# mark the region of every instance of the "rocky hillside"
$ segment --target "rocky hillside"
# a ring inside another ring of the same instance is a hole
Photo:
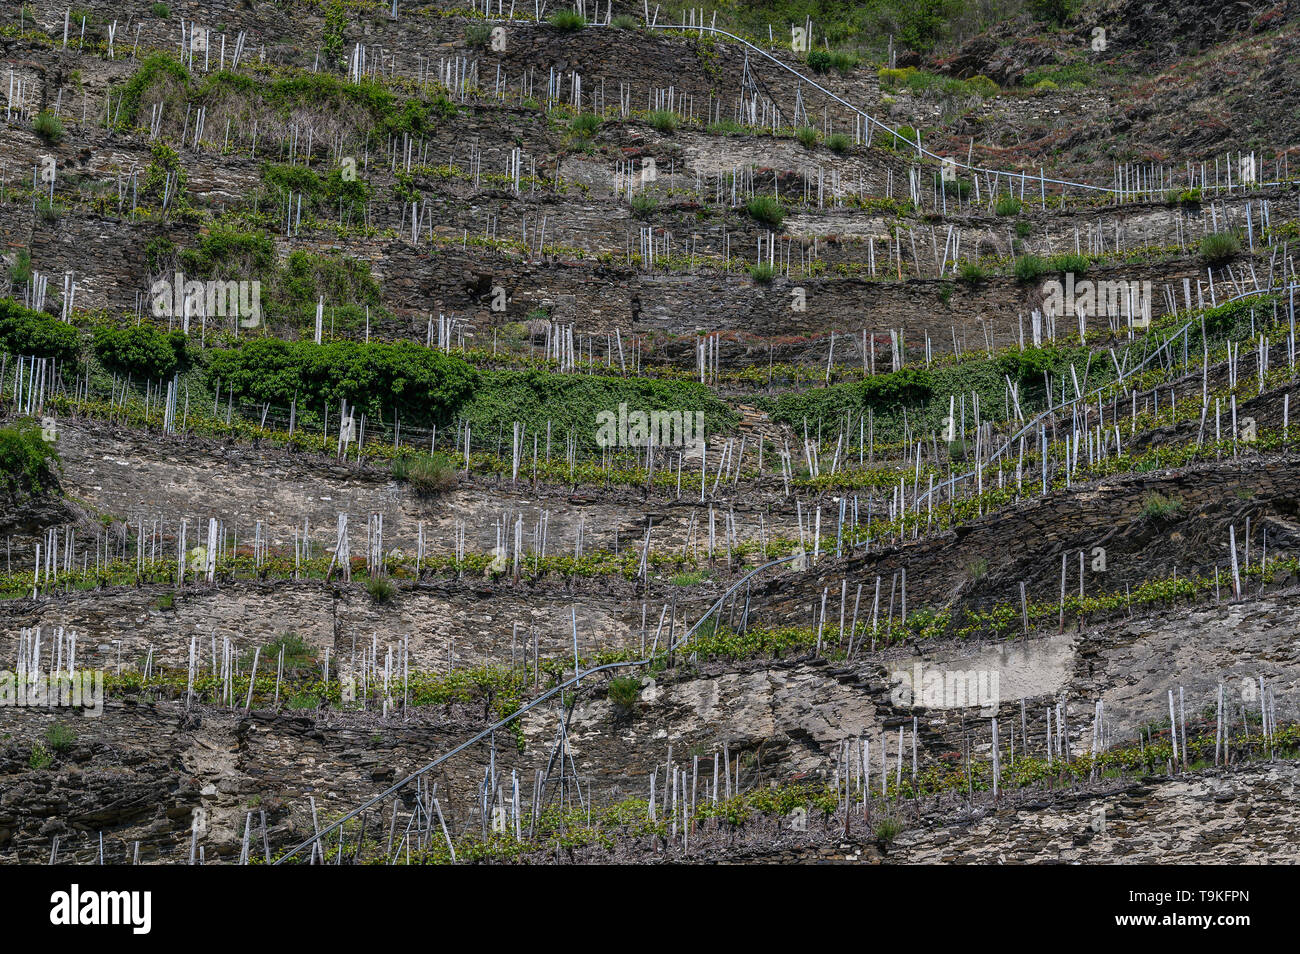
[[[1300,15],[1296,5],[960,3],[927,27],[911,4],[721,4],[718,8],[510,7],[358,0],[86,2],[71,10],[40,0],[0,11],[0,59],[9,77],[0,146],[0,862],[142,864],[749,862],[964,863],[1293,862],[1300,856],[1294,805],[1300,737],[1300,476],[1295,413],[1300,189],[1295,71]],[[40,695],[75,678],[81,697]]]

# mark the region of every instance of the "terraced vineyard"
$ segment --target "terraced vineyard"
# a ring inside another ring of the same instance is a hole
[[[83,1],[74,9],[39,0],[1,12],[0,285],[0,861],[22,864],[796,863],[1296,862],[1300,731],[1300,468],[1295,421],[1300,175],[1296,120],[1300,9],[1291,1],[1248,12],[1187,0],[1163,17],[1138,2],[952,4],[932,23],[925,4],[794,5],[473,4],[447,0]]]

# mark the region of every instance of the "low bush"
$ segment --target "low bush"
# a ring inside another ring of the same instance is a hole
[[[572,9],[561,9],[555,11],[548,16],[548,22],[559,29],[567,31],[575,31],[583,29],[587,24],[586,18]]]
[[[746,212],[752,218],[774,229],[780,228],[784,220],[785,212],[779,201],[774,196],[760,195],[750,199],[746,205]]]
[[[29,755],[28,762],[28,767],[33,770],[41,770],[49,767],[52,763],[53,757],[41,743],[37,742],[32,744]]]
[[[659,203],[655,197],[642,192],[633,194],[629,200],[630,207],[635,216],[643,219],[650,216],[657,210]]]
[[[41,428],[31,421],[20,421],[12,426],[0,428],[0,492],[12,501],[30,496],[41,496],[57,490],[57,469],[60,462],[52,444],[44,438]]]
[[[180,329],[167,332],[142,324],[120,329],[102,325],[95,329],[92,348],[99,359],[109,370],[139,379],[152,380],[164,380],[184,370],[189,364],[187,337]]]
[[[56,722],[46,731],[46,741],[49,747],[53,752],[61,754],[71,750],[76,740],[76,733],[72,728],[60,722]]]
[[[1046,259],[1038,255],[1029,254],[1018,257],[1014,266],[1015,277],[1022,282],[1030,282],[1053,271],[1052,264]]]
[[[680,120],[676,113],[665,110],[656,110],[647,114],[646,120],[654,129],[663,134],[671,134],[677,130]]]
[[[582,113],[572,118],[570,125],[570,130],[574,135],[584,138],[590,138],[600,126],[601,121],[600,117],[593,113]]]
[[[1022,205],[1019,199],[1011,195],[1002,195],[997,200],[994,207],[995,214],[999,216],[1012,216],[1019,213]]]
[[[885,147],[897,152],[905,153],[912,153],[916,151],[919,132],[914,127],[903,125],[898,127],[888,139],[881,138],[879,142]]]
[[[261,654],[263,659],[278,661],[282,650],[284,654],[283,663],[285,670],[304,668],[316,665],[317,659],[316,652],[295,632],[290,631],[283,634],[264,646]]]
[[[74,327],[42,312],[35,312],[9,298],[2,298],[0,302],[0,351],[8,351],[10,355],[21,355],[41,357],[52,357],[61,364],[75,360],[81,347],[81,341]]]
[[[15,254],[15,258],[9,269],[10,280],[16,284],[23,284],[31,281],[32,271],[30,253],[25,249],[21,249]]]
[[[394,343],[338,341],[316,346],[313,342],[261,338],[242,341],[238,347],[213,351],[208,358],[207,377],[214,388],[219,381],[223,391],[233,391],[236,401],[287,407],[297,397],[298,417],[303,426],[321,427],[322,407],[334,408],[334,421],[342,399],[373,420],[391,420],[395,410],[402,422],[420,426],[448,424],[472,395],[481,373],[460,358],[411,343]]]
[[[457,482],[456,472],[448,458],[442,454],[430,454],[419,452],[399,456],[393,460],[391,471],[394,478],[407,482],[415,493],[422,496],[433,496],[454,488]]]
[[[1053,267],[1058,271],[1065,273],[1072,273],[1076,276],[1086,274],[1090,267],[1091,261],[1086,255],[1069,253],[1055,256],[1051,260]]]
[[[45,142],[53,144],[58,142],[64,137],[64,128],[58,117],[48,110],[41,110],[33,121],[33,129]]]
[[[1161,494],[1156,493],[1145,498],[1142,511],[1142,515],[1147,518],[1156,520],[1174,517],[1180,514],[1183,510],[1183,503],[1180,499],[1167,497]]]
[[[1204,236],[1201,241],[1200,248],[1200,254],[1206,261],[1212,264],[1219,264],[1230,260],[1240,254],[1241,248],[1240,240],[1234,235],[1230,233],[1216,233]]]
[[[634,676],[619,676],[611,679],[608,688],[608,697],[613,704],[620,709],[626,711],[632,710],[638,701],[641,688],[641,680]]]

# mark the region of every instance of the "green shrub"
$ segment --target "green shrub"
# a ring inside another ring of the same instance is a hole
[[[919,133],[916,128],[906,125],[902,125],[897,128],[888,140],[882,143],[887,148],[904,153],[912,152],[916,150]]]
[[[549,15],[548,22],[559,29],[567,31],[575,31],[583,29],[587,24],[587,19],[572,9],[559,9]]]
[[[1000,196],[995,203],[994,210],[997,216],[1012,216],[1019,213],[1022,205],[1019,199],[1009,194]]]
[[[970,181],[958,178],[944,179],[941,173],[936,173],[934,178],[935,184],[941,186],[947,196],[955,198],[964,198],[968,196],[973,188]]]
[[[877,428],[881,425],[880,416],[905,406],[915,406],[929,399],[935,387],[930,372],[919,368],[904,368],[898,371],[873,375],[861,381],[849,382],[783,394],[776,401],[771,415],[773,422],[801,428],[803,420],[834,420],[851,409],[856,413],[872,409],[877,417]]]
[[[750,274],[754,281],[761,283],[770,283],[774,278],[776,273],[774,266],[764,263],[759,263],[750,268]]]
[[[910,0],[897,7],[895,13],[898,23],[898,39],[902,46],[920,53],[928,53],[942,37],[952,21],[964,8],[963,0]]]
[[[846,51],[830,51],[819,49],[812,49],[807,54],[805,60],[809,68],[814,72],[824,74],[834,69],[843,74],[849,73],[859,62],[858,57],[853,53]]]
[[[1058,26],[1063,26],[1072,15],[1077,5],[1078,0],[1028,0],[1027,6],[1030,12],[1036,20]]]
[[[142,324],[123,328],[114,328],[103,325],[96,328],[93,337],[93,350],[101,362],[110,370],[139,379],[152,380],[164,380],[185,369],[188,364],[187,337],[180,329],[167,332]]]
[[[618,708],[625,711],[633,710],[638,701],[641,688],[641,680],[634,676],[619,676],[611,679],[607,691],[609,700]]]
[[[202,236],[197,246],[179,251],[178,261],[188,278],[213,279],[245,273],[267,273],[274,268],[276,260],[274,243],[264,234],[259,232],[242,232],[226,228],[215,228]],[[148,246],[162,260],[167,258],[174,246],[168,243]]]
[[[285,704],[287,709],[294,710],[314,710],[320,707],[321,701],[319,697],[312,693],[303,692],[294,695],[288,698]]]
[[[76,740],[76,734],[73,729],[60,722],[56,722],[46,731],[46,741],[53,752],[63,754],[72,748]]]
[[[977,284],[983,281],[988,277],[988,273],[986,269],[976,262],[966,261],[961,263],[958,269],[958,276],[959,280],[971,284]]]
[[[1141,514],[1146,518],[1156,520],[1174,517],[1182,513],[1184,506],[1180,499],[1167,497],[1161,494],[1156,493],[1145,498]]]
[[[402,421],[421,426],[449,424],[472,394],[480,373],[460,358],[409,342],[393,343],[337,341],[317,346],[312,342],[260,338],[241,341],[237,347],[213,351],[208,359],[207,378],[214,386],[219,381],[224,392],[232,390],[237,401],[286,407],[297,397],[298,418],[304,427],[321,428],[321,409],[328,404],[336,421],[339,402],[345,399],[372,420],[391,420],[395,410]]]
[[[470,47],[485,47],[491,39],[491,27],[484,23],[473,22],[465,27],[464,34],[466,45]]]
[[[670,579],[673,585],[681,587],[687,587],[696,585],[710,577],[710,572],[707,570],[694,570],[673,575]]]
[[[655,197],[643,192],[632,194],[629,200],[629,204],[634,214],[639,218],[645,219],[657,210],[659,203]]]
[[[0,349],[16,355],[54,358],[61,363],[74,361],[79,354],[80,340],[77,330],[73,326],[43,313],[26,308],[12,299],[0,299]]]
[[[647,114],[646,121],[655,129],[664,135],[671,134],[677,130],[679,123],[679,118],[677,114],[666,110],[656,110]]]
[[[337,66],[341,65],[345,43],[344,33],[348,25],[349,17],[342,0],[328,0],[323,11],[323,26],[322,49],[326,63]]]
[[[1069,349],[1057,347],[1027,347],[1023,349],[1005,352],[997,358],[995,363],[999,376],[1004,375],[1021,384],[1042,385],[1045,372],[1054,376],[1060,373],[1068,373],[1068,365],[1079,358],[1079,354],[1072,354]]]
[[[390,602],[396,593],[396,587],[387,577],[377,576],[366,579],[365,588],[372,599],[377,603],[384,604]]]
[[[260,199],[264,206],[282,208],[291,196],[295,203],[301,200],[303,214],[312,213],[324,218],[350,213],[353,219],[363,221],[371,192],[369,184],[359,177],[345,179],[341,167],[321,174],[303,165],[285,165],[267,162],[262,165]],[[258,232],[242,233],[229,229],[217,229],[213,232],[226,242],[242,242],[246,245],[257,245],[265,236]]]
[[[710,388],[697,382],[658,380],[594,374],[558,374],[548,369],[510,370],[482,370],[474,396],[461,410],[461,418],[470,425],[476,440],[488,440],[504,434],[504,452],[508,458],[513,422],[519,422],[530,433],[545,433],[549,421],[554,434],[571,431],[582,441],[596,440],[601,423],[598,418],[604,411],[617,416],[619,404],[648,412],[659,411],[703,412],[706,433],[713,434],[733,427],[737,416]]]
[[[572,133],[583,138],[590,138],[600,126],[601,121],[600,117],[593,113],[582,113],[572,118],[570,125],[570,129]]]
[[[834,133],[827,138],[826,143],[828,147],[834,152],[838,154],[844,154],[849,150],[852,144],[850,139],[846,134],[840,133]]]
[[[742,124],[730,119],[722,118],[706,124],[705,130],[709,135],[720,136],[724,136],[736,134],[745,134],[749,131]]]
[[[831,66],[843,75],[846,75],[859,64],[859,58],[851,52],[838,50],[831,53]]]
[[[168,5],[162,2],[154,2],[151,7],[152,16],[162,19],[167,19],[170,15],[170,11]]]
[[[827,73],[832,67],[832,59],[831,55],[828,51],[820,49],[812,49],[807,52],[805,60],[808,66],[813,72],[820,73]]]
[[[614,16],[611,21],[611,27],[624,30],[634,30],[639,29],[641,24],[634,16],[627,14],[620,14]]]
[[[317,662],[317,656],[313,648],[308,644],[295,632],[290,631],[283,634],[264,646],[261,658],[279,661],[280,651],[284,652],[283,666],[287,670],[313,667]]]
[[[879,819],[876,823],[874,830],[874,834],[877,842],[882,845],[887,845],[893,842],[902,831],[902,824],[895,818],[887,816]]]
[[[37,742],[32,744],[29,755],[28,762],[28,767],[33,770],[42,770],[52,765],[53,757],[41,743]]]
[[[755,220],[763,223],[774,229],[779,229],[784,220],[785,212],[779,201],[774,196],[760,195],[750,199],[746,205],[746,213]]]
[[[795,133],[796,137],[803,146],[810,149],[816,145],[819,137],[818,131],[813,126],[804,126],[797,129]]]
[[[16,284],[23,284],[30,281],[32,274],[31,259],[29,251],[25,249],[21,249],[16,252],[15,258],[9,269],[10,280]]]
[[[140,107],[144,94],[156,86],[161,86],[165,90],[171,87],[187,87],[190,80],[189,70],[172,56],[162,53],[154,53],[144,58],[125,83],[114,89],[114,118],[122,125],[129,128],[139,120]]]
[[[33,421],[20,421],[11,426],[0,428],[0,490],[12,500],[32,496],[40,496],[57,490],[57,472],[59,458],[51,443],[45,439],[41,430]]]
[[[936,93],[944,97],[967,97],[974,96],[985,98],[997,95],[1000,91],[998,85],[987,76],[979,75],[966,80],[920,70],[915,67],[883,68],[878,70],[882,88],[893,90],[906,90],[914,94],[924,96]]]
[[[1086,274],[1090,267],[1091,261],[1087,255],[1067,253],[1055,256],[1051,260],[1052,265],[1057,271],[1079,275]]]
[[[64,137],[64,130],[63,125],[57,116],[49,110],[41,110],[33,120],[33,130],[45,141],[52,144],[58,142]]]
[[[1223,263],[1237,256],[1241,250],[1241,244],[1236,235],[1229,233],[1215,233],[1203,236],[1200,246],[1200,254],[1208,262],[1215,264]]]
[[[1030,282],[1053,270],[1051,263],[1046,259],[1040,256],[1029,254],[1020,256],[1015,262],[1014,271],[1015,277],[1022,282]]]
[[[393,460],[391,471],[394,478],[409,483],[413,491],[422,496],[433,496],[454,488],[457,482],[456,473],[446,455],[417,452],[410,454],[402,454]]]

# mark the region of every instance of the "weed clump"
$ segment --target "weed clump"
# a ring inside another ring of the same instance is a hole
[[[1022,282],[1030,282],[1053,270],[1052,264],[1046,259],[1037,255],[1028,254],[1022,256],[1015,261],[1014,272],[1017,279]]]
[[[416,453],[404,454],[394,459],[391,468],[392,475],[395,479],[407,482],[416,494],[422,496],[435,496],[453,488],[457,482],[457,476],[449,460],[441,454]]]
[[[785,212],[777,199],[773,196],[764,195],[751,198],[746,206],[746,212],[752,218],[775,229],[780,227],[784,220]]]
[[[565,31],[574,32],[585,28],[587,21],[582,15],[571,9],[561,9],[549,14],[548,21],[552,26]]]
[[[383,604],[389,603],[393,598],[396,592],[396,587],[388,578],[380,576],[368,578],[365,584],[366,589],[370,596],[376,603]]]
[[[679,118],[676,113],[665,110],[656,110],[647,114],[646,120],[657,132],[667,135],[671,134],[677,130],[679,123]]]
[[[1228,261],[1237,256],[1241,250],[1240,240],[1234,235],[1229,233],[1217,233],[1204,236],[1201,242],[1200,249],[1201,256],[1209,263],[1218,264]]]
[[[615,706],[624,711],[630,711],[638,701],[641,687],[640,679],[634,676],[622,676],[611,679],[608,688],[608,697]]]
[[[1142,515],[1147,518],[1155,520],[1166,519],[1179,515],[1183,510],[1183,503],[1180,499],[1167,497],[1159,493],[1148,496],[1144,501]]]
[[[42,110],[33,121],[33,129],[45,142],[53,144],[59,142],[64,136],[64,127],[58,117],[48,110]]]

